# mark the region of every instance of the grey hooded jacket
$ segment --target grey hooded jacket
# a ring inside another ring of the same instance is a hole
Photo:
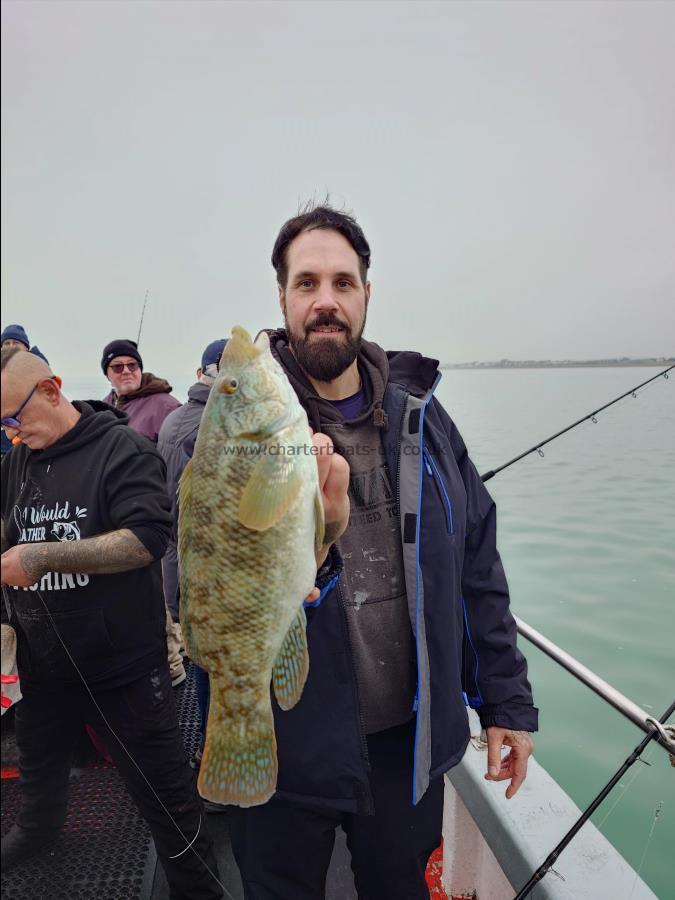
[[[189,390],[187,403],[170,413],[164,421],[159,433],[157,447],[167,465],[167,487],[169,495],[174,529],[162,562],[162,571],[166,604],[175,622],[179,619],[179,599],[177,537],[175,529],[177,501],[177,492],[181,475],[192,454],[198,429],[210,390],[210,386],[197,381]]]

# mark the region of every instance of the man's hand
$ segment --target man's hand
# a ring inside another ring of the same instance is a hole
[[[325,528],[323,545],[316,552],[316,560],[317,570],[325,563],[330,547],[346,529],[349,517],[350,505],[348,494],[349,478],[349,463],[339,454],[334,452],[332,440],[325,434],[311,432],[313,446],[317,448],[317,464],[319,485],[323,504]],[[320,591],[316,587],[305,599],[305,603],[313,603],[320,597]]]
[[[36,583],[38,579],[34,576],[28,573],[24,568],[22,560],[26,545],[19,545],[10,548],[6,552],[2,553],[0,560],[1,570],[1,584],[22,587],[29,587]]]
[[[498,781],[512,779],[505,793],[506,799],[511,799],[516,793],[526,777],[528,761],[534,747],[531,735],[527,732],[508,729],[494,726],[486,728],[488,747],[488,772],[485,776],[485,780]],[[510,746],[510,751],[502,760],[501,755],[502,745]]]

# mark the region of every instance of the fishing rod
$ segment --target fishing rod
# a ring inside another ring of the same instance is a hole
[[[558,857],[620,780],[628,769],[639,759],[641,754],[650,741],[660,735],[675,751],[675,727],[670,725],[667,729],[663,727],[675,710],[675,700],[658,720],[648,717],[647,722],[652,726],[652,730],[632,752],[608,782],[541,865],[533,874],[528,881],[515,896],[513,900],[522,900],[529,895],[538,882],[543,878],[552,867]],[[675,766],[675,757],[671,756],[671,762]]]
[[[137,339],[136,344],[139,345],[141,332],[144,318],[145,311],[149,295],[149,289],[146,289],[141,315],[139,326]]]
[[[630,395],[636,397],[636,391],[661,377],[668,380],[668,372],[674,369],[675,365],[671,365],[661,372],[586,415],[560,431],[540,442],[496,469],[487,472],[480,476],[482,481],[486,482],[505,469],[536,451],[543,457],[542,447],[586,421],[590,419],[597,423],[595,416],[619,401]]]

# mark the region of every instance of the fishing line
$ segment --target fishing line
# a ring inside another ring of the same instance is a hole
[[[87,682],[76,663],[62,638],[48,607],[40,591],[35,591],[41,602],[57,637],[84,686],[96,709],[107,727],[140,775],[161,807],[165,812],[173,825],[186,845],[183,850],[175,856],[169,858],[176,858],[190,849],[211,876],[222,889],[230,900],[236,900],[233,896],[210,868],[193,845],[201,828],[201,815],[197,833],[193,839],[189,840],[182,830],[149,781],[140,767],[136,762],[122,740],[113,729],[97,702]],[[7,589],[3,587],[3,595]]]
[[[146,289],[141,315],[138,332],[136,344],[139,345],[141,332],[144,318],[145,311],[149,295],[149,289]]]
[[[589,805],[546,859],[515,896],[513,900],[523,900],[544,877],[552,867],[558,857],[576,835],[585,823],[608,795],[628,769],[636,762],[642,752],[653,739],[660,737],[663,730],[669,744],[674,740],[661,727],[675,711],[675,700],[670,705],[658,721],[654,720],[647,720],[652,729],[632,752],[605,786]],[[654,823],[648,841],[656,824]]]
[[[651,827],[643,852],[638,869],[637,868],[634,881],[629,899],[633,896],[642,867],[658,821],[663,807],[663,801],[659,801],[655,808]]]
[[[645,769],[638,767],[634,772],[631,777],[623,787],[619,793],[617,798],[601,820],[597,824],[596,828],[601,829],[636,780]],[[640,757],[640,761],[646,766],[651,767],[651,763],[646,758],[649,753],[652,758],[654,751],[653,743],[644,754],[644,758]]]
[[[529,449],[494,470],[490,470],[480,476],[482,481],[486,482],[505,469],[534,452],[538,452],[543,457],[542,447],[586,421],[590,419],[597,424],[596,415],[630,395],[637,399],[637,391],[657,379],[662,377],[668,381],[668,373],[675,368],[673,365],[624,393],[544,440],[539,442]]]

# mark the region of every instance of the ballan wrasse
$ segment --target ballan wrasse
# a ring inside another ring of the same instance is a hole
[[[197,437],[193,458],[185,469],[179,492],[179,531],[181,619],[188,656],[210,674],[210,709],[198,785],[203,798],[244,807],[265,803],[276,790],[277,756],[269,683],[282,710],[292,708],[300,698],[309,669],[303,600],[313,590],[316,574],[315,548],[323,542],[324,523],[316,460],[312,453],[308,420],[283,370],[270,354],[268,337],[263,331],[254,343],[244,329],[236,325],[220,361],[218,375],[209,395]]]

